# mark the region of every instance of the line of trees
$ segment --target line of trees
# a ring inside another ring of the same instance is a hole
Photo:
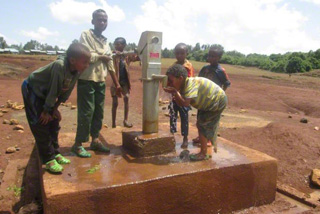
[[[251,54],[245,55],[240,52],[236,51],[226,51],[223,55],[220,62],[226,64],[246,66],[253,67],[258,67],[258,68],[275,72],[283,72],[292,73],[301,72],[301,73],[310,71],[314,69],[320,69],[320,49],[314,51],[310,51],[306,53],[300,52],[290,52],[283,54],[273,54],[269,55],[257,54]],[[188,59],[198,61],[206,62],[208,54],[209,49],[214,46],[218,46],[223,49],[222,45],[216,44],[211,45],[209,44],[200,45],[198,42],[194,47],[187,45],[188,49]],[[165,48],[162,52],[162,58],[175,58],[174,50]]]
[[[11,48],[18,50],[20,52],[24,50],[33,50],[31,49],[46,51],[56,51],[65,50],[63,49],[58,47],[57,45],[53,46],[46,43],[43,44],[35,40],[31,40],[26,43],[27,44],[22,45],[22,43],[18,44],[20,45],[16,44],[8,45],[4,38],[2,37],[0,37],[0,49]]]
[[[310,71],[314,69],[320,69],[320,49],[314,51],[310,51],[306,53],[300,52],[290,52],[283,54],[273,54],[269,55],[257,54],[251,54],[245,55],[240,52],[236,51],[225,51],[220,61],[220,62],[226,64],[254,67],[275,72],[281,72],[294,73],[298,72],[301,73]],[[13,48],[19,50],[17,51],[29,50],[33,49],[47,51],[55,51],[64,50],[57,46],[53,46],[46,44],[42,44],[35,40],[31,40],[22,46],[21,42],[19,45],[13,44],[9,46],[2,36],[0,39],[0,49],[9,48]],[[187,45],[188,50],[188,54],[187,58],[191,60],[206,62],[208,56],[208,52],[210,48],[216,46],[225,49],[219,44],[206,44],[200,45],[200,43],[196,43],[194,47],[190,45]],[[175,50],[166,48],[162,50],[162,58],[175,58],[174,51]],[[128,43],[125,49],[126,51],[131,50],[135,50],[138,46],[134,43]],[[113,51],[113,43],[109,43]],[[71,43],[78,42],[75,38]]]

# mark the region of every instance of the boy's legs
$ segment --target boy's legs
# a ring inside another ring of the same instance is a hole
[[[124,119],[123,123],[124,127],[131,128],[133,125],[132,124],[128,122],[129,108],[129,95],[130,93],[128,84],[123,84],[125,85],[122,85],[123,94],[124,98],[123,96],[124,104]]]
[[[50,126],[49,128],[50,130],[50,134],[52,141],[53,146],[55,151],[55,155],[61,154],[60,153],[59,149],[58,138],[59,132],[61,128],[59,124],[59,121],[56,119],[54,119],[54,120],[50,122]]]
[[[171,101],[168,107],[169,111],[170,121],[170,132],[173,133],[177,132],[177,104],[173,101]]]
[[[200,142],[199,135],[200,137],[199,129],[198,132],[198,136],[196,138],[192,139],[192,141],[194,144],[198,144]],[[197,119],[198,117],[198,110],[197,112]]]
[[[85,150],[82,146],[82,142],[86,142],[89,141],[89,136],[91,127],[91,123],[93,115],[94,109],[94,90],[95,90],[93,85],[94,83],[93,81],[79,80],[78,79],[77,90],[77,104],[78,108],[77,117],[77,130],[74,147],[73,145],[72,150],[72,151],[81,157],[91,157],[91,154]]]
[[[61,154],[59,150],[59,143],[58,138],[59,132],[61,128],[59,124],[59,123],[58,119],[54,119],[54,120],[50,122],[50,128],[49,126],[50,132],[50,133],[52,144],[54,148],[55,154],[55,158],[59,164],[69,164],[71,161],[63,156]]]
[[[36,125],[29,124],[31,130],[36,142],[40,157],[41,157],[43,163],[47,163],[47,162],[55,159],[55,149],[53,145],[51,136],[50,135],[50,122],[46,125],[34,124]]]
[[[116,128],[116,116],[118,104],[118,97],[116,96],[112,96],[112,128]]]
[[[188,146],[188,132],[189,128],[188,115],[188,111],[191,109],[188,107],[182,107],[178,106],[178,110],[181,118],[181,133],[183,137],[183,142],[181,146],[181,148],[187,148]]]
[[[105,82],[98,82],[93,84],[95,89],[94,94],[94,110],[91,123],[91,127],[90,132],[92,139],[92,141],[90,147],[93,150],[103,152],[108,152],[111,150],[110,149],[103,145],[101,141],[99,139],[99,134],[102,127],[103,120],[104,114],[105,91],[105,90]]]

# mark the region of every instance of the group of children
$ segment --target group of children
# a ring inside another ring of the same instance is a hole
[[[60,173],[64,170],[62,164],[67,164],[71,161],[59,153],[58,136],[60,128],[61,115],[58,109],[59,105],[68,99],[77,82],[77,104],[78,108],[76,140],[70,151],[83,158],[90,158],[91,154],[82,146],[82,142],[88,142],[91,135],[90,150],[105,152],[111,151],[99,139],[104,113],[105,91],[105,82],[108,71],[114,83],[110,88],[112,99],[112,127],[116,127],[116,114],[118,103],[118,98],[123,96],[125,108],[123,126],[131,128],[132,124],[128,122],[130,83],[129,66],[131,62],[139,60],[137,56],[126,56],[122,54],[126,44],[125,39],[121,37],[115,38],[114,45],[116,50],[113,55],[106,38],[102,34],[108,23],[108,16],[104,10],[100,9],[93,12],[92,21],[94,28],[83,32],[78,43],[74,43],[69,46],[65,57],[60,57],[55,61],[33,72],[22,84],[22,92],[27,119],[31,130],[35,138],[40,156],[48,171],[54,173]],[[183,137],[182,148],[188,148],[188,112],[191,106],[198,109],[197,126],[199,133],[199,138],[194,140],[199,142],[201,146],[200,153],[191,155],[191,160],[202,160],[207,159],[207,141],[215,145],[220,116],[227,103],[227,98],[224,91],[231,84],[224,70],[218,63],[222,55],[222,49],[209,49],[208,61],[211,64],[202,68],[198,77],[194,77],[194,70],[192,65],[186,58],[188,53],[187,44],[179,43],[174,50],[177,61],[167,70],[168,86],[163,90],[172,94],[172,101],[169,106],[170,114],[170,131],[173,133],[177,131],[177,116],[179,111],[181,119],[181,130]]]

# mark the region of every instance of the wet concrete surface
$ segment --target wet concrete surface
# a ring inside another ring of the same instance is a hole
[[[118,126],[114,128],[101,128],[101,139],[111,150],[110,154],[106,154],[90,151],[93,158],[85,159],[77,157],[71,153],[70,149],[74,142],[76,125],[76,111],[62,106],[61,111],[63,115],[62,127],[59,139],[62,154],[71,159],[71,164],[63,166],[65,169],[61,175],[54,175],[47,172],[42,167],[42,188],[44,209],[45,213],[177,213],[229,213],[235,210],[271,203],[275,199],[277,168],[277,161],[269,156],[254,150],[237,145],[222,138],[218,138],[218,153],[213,153],[211,160],[196,162],[191,162],[186,158],[180,158],[182,138],[180,134],[175,134],[176,145],[175,152],[151,157],[136,158],[128,154],[122,147],[122,132],[141,131],[141,118],[137,117],[134,121],[135,126],[131,129]],[[162,122],[158,124],[161,132],[169,131],[167,118],[162,118]],[[189,131],[189,140],[197,135],[197,130],[191,125]],[[197,153],[200,149],[189,143],[189,153]],[[106,117],[104,123],[110,124],[110,118]],[[89,147],[90,143],[84,143],[85,148]],[[110,108],[104,111],[109,114]],[[212,147],[207,150],[212,151]]]
[[[176,151],[168,154],[141,158],[135,158],[126,153],[121,146],[121,135],[124,128],[119,127],[115,129],[103,129],[101,140],[111,148],[110,154],[104,154],[90,151],[93,157],[86,159],[74,156],[70,151],[75,135],[74,133],[61,133],[60,138],[61,151],[64,155],[71,159],[71,164],[65,166],[64,172],[60,175],[49,174],[43,168],[43,180],[44,206],[46,213],[53,213],[62,212],[75,213],[86,208],[86,213],[101,213],[111,209],[120,213],[142,213],[146,210],[153,209],[164,204],[170,206],[149,213],[194,213],[198,209],[196,203],[200,203],[205,198],[214,198],[214,204],[207,203],[207,207],[197,213],[214,213],[220,209],[220,213],[227,213],[231,211],[261,204],[270,203],[274,200],[275,195],[277,163],[275,159],[262,153],[235,144],[221,138],[218,139],[218,153],[214,153],[210,160],[195,162],[191,162],[185,159],[181,159],[179,155],[183,151],[180,147],[182,140],[181,135],[176,135]],[[190,203],[189,193],[196,197],[191,204],[179,205],[178,209],[167,201],[181,203],[184,201]],[[227,199],[234,197],[230,203],[220,203],[217,207],[217,201],[223,200],[223,196]],[[189,145],[190,154],[198,152],[199,148]],[[145,202],[146,198],[150,197],[151,193],[153,199],[149,199]],[[85,143],[84,147],[89,147],[89,143]],[[124,204],[128,204],[128,208],[123,208]],[[208,206],[213,212],[207,212]],[[238,194],[244,196],[239,199]],[[98,211],[94,208],[98,206]]]
[[[124,152],[120,146],[115,146],[111,154],[95,153],[91,151],[93,157],[88,159],[75,157],[70,153],[65,153],[67,157],[71,159],[71,164],[65,165],[65,169],[61,176],[53,175],[45,172],[44,177],[52,183],[54,179],[61,184],[68,183],[68,185],[82,186],[83,189],[94,187],[96,188],[108,186],[115,186],[155,179],[159,179],[170,176],[208,170],[215,168],[220,168],[230,166],[240,165],[253,163],[256,159],[253,153],[249,156],[229,145],[224,143],[225,139],[219,139],[220,143],[218,153],[213,155],[212,160],[196,162],[184,161],[180,159],[179,155],[182,150],[178,144],[176,147],[176,152],[164,155],[142,158],[135,158]],[[90,174],[86,171],[98,165],[100,169]],[[199,148],[193,146],[189,149],[192,154],[198,152]],[[61,138],[66,139],[73,139],[74,134],[66,134]],[[67,193],[71,190],[65,188],[55,194]],[[267,156],[260,161],[269,160]],[[71,148],[65,147],[64,151]],[[64,145],[65,141],[60,143]],[[49,191],[53,194],[53,191]],[[89,146],[89,144],[84,145]]]

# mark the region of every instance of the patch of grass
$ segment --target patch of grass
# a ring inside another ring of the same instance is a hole
[[[306,76],[320,78],[320,69],[316,70],[314,70],[309,72],[298,74],[301,76]]]
[[[95,166],[91,168],[86,171],[87,173],[92,174],[99,170],[100,170],[101,166],[100,163],[99,165],[95,165]]]
[[[263,75],[260,77],[264,78],[271,79],[281,79],[277,76],[270,76]]]
[[[9,191],[13,191],[15,196],[15,197],[19,197],[24,190],[24,187],[17,187],[15,184],[14,186],[10,186],[5,190]]]

